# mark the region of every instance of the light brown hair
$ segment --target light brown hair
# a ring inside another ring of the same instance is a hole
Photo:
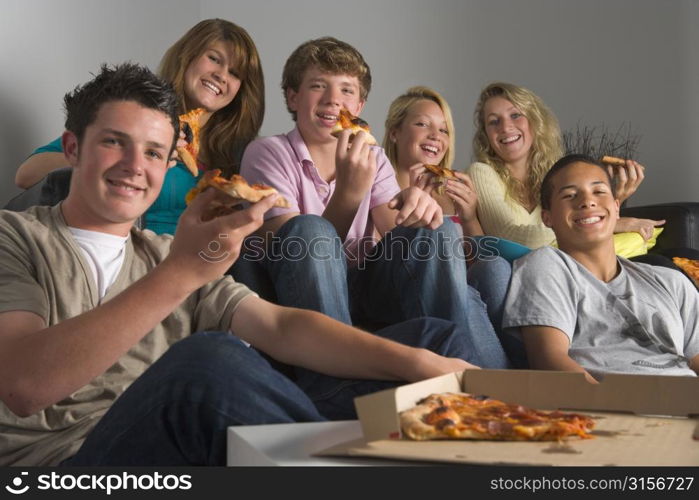
[[[180,113],[188,112],[184,92],[184,76],[189,65],[199,57],[213,44],[220,41],[228,44],[233,56],[233,60],[241,85],[233,101],[223,108],[213,113],[202,130],[202,146],[201,153],[202,161],[210,168],[220,168],[228,175],[237,172],[244,147],[258,135],[264,117],[265,103],[264,82],[262,69],[257,49],[251,37],[243,28],[229,21],[218,19],[210,19],[199,22],[166,51],[160,65],[160,75],[172,83],[179,97]]]
[[[347,43],[331,37],[324,37],[307,41],[298,47],[289,57],[284,66],[281,85],[287,107],[295,121],[297,114],[288,107],[287,90],[298,91],[306,71],[312,67],[318,67],[321,71],[336,75],[347,75],[357,77],[360,85],[360,99],[365,102],[371,88],[371,73],[368,65],[359,51]]]

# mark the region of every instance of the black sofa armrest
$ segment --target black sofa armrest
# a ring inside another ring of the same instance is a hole
[[[33,206],[42,205],[52,206],[58,203],[67,197],[69,190],[72,173],[72,167],[64,167],[51,172],[40,181],[16,196],[5,205],[4,209],[15,211],[23,211]]]
[[[2,208],[3,209],[17,212],[25,210],[32,206],[38,205],[42,188],[42,182],[40,182],[21,192],[8,201]]]
[[[39,205],[44,205],[53,206],[66,198],[69,192],[73,169],[70,167],[67,167],[51,171],[45,178],[41,192]]]
[[[699,202],[674,202],[654,205],[621,208],[621,216],[661,220],[666,220],[663,233],[658,238],[656,244],[651,253],[678,248],[690,248],[699,250]]]

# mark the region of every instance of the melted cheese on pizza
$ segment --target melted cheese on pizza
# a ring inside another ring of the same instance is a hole
[[[446,393],[431,395],[418,402],[415,408],[401,413],[402,429],[406,437],[417,440],[434,439],[480,439],[503,440],[557,440],[568,436],[591,437],[588,433],[594,425],[594,421],[588,416],[557,411],[547,412],[532,409],[519,405],[505,403],[498,400],[463,394]]]

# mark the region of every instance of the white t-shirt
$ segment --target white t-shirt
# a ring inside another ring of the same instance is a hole
[[[120,270],[124,260],[125,248],[128,237],[124,237],[98,232],[69,227],[71,233],[83,252],[83,254],[92,270],[99,294],[100,300],[104,297],[108,289],[114,282]]]

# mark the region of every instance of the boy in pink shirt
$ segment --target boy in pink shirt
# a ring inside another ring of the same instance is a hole
[[[508,363],[477,292],[467,285],[463,243],[453,222],[443,223],[441,208],[422,186],[414,185],[401,191],[389,161],[381,148],[367,144],[367,134],[360,132],[350,140],[350,132],[345,129],[337,138],[330,133],[343,106],[356,116],[362,111],[371,85],[370,70],[360,53],[350,45],[330,37],[307,41],[295,50],[284,65],[282,86],[288,108],[297,124],[290,133],[256,140],[249,145],[242,160],[241,173],[249,181],[272,185],[291,202],[291,208],[275,208],[267,213],[257,241],[248,242],[248,252],[240,264],[260,263],[272,281],[278,302],[284,305],[316,310],[349,324],[355,321],[390,324],[415,317],[432,316],[454,321],[473,337],[477,352],[470,361],[481,366],[503,368]],[[245,278],[234,270],[236,278],[245,282]]]

